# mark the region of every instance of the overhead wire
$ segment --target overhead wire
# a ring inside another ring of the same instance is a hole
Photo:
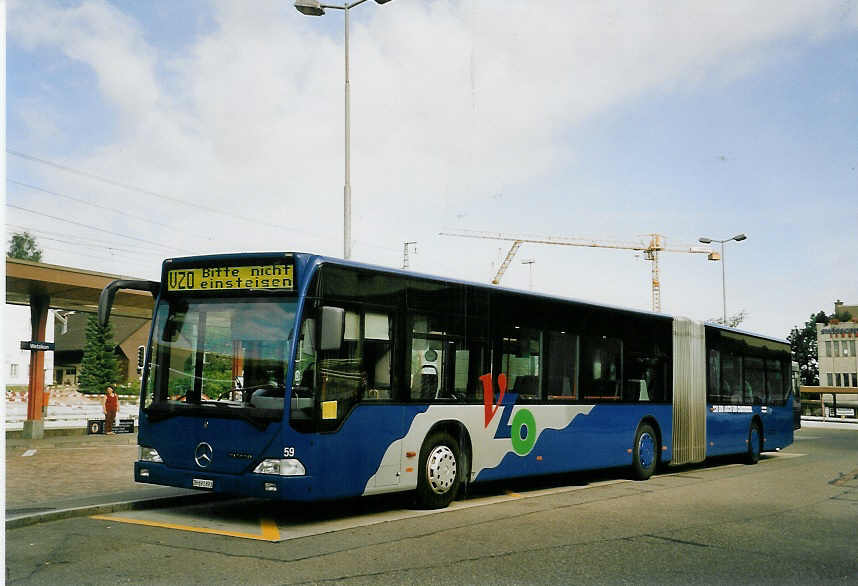
[[[192,202],[178,197],[157,192],[118,181],[89,172],[69,167],[58,163],[10,149],[6,149],[7,153],[23,159],[35,162],[77,175],[101,182],[130,191],[134,191],[195,209],[201,210],[235,219],[239,219],[256,225],[261,224],[281,230],[285,229],[323,238],[327,238],[327,235],[322,235],[295,228],[269,222],[260,219],[243,216],[234,212],[219,209],[196,202]]]
[[[81,265],[80,260],[99,260],[119,263],[124,267],[119,272],[124,274],[128,274],[133,270],[140,269],[141,272],[152,268],[149,264],[138,258],[134,259],[128,258],[120,254],[113,254],[108,250],[109,256],[100,255],[87,251],[76,251],[72,252],[64,248],[55,249],[45,246],[42,251],[43,252],[42,261],[45,262],[56,263],[55,258],[45,258],[59,256],[64,253],[73,254],[75,259],[75,266]],[[42,244],[44,240],[51,240],[51,239],[40,236],[38,241]]]
[[[60,233],[50,232],[39,229],[35,229],[17,224],[7,224],[7,226],[16,230],[25,231],[38,238],[39,241],[45,240],[57,242],[74,246],[107,250],[145,256],[158,255],[164,254],[160,251],[140,248],[134,249],[121,248],[105,242],[82,239],[72,240],[67,238],[77,238],[76,236]],[[55,236],[64,236],[65,238],[58,238]]]
[[[6,207],[49,218],[55,220],[71,224],[120,237],[157,246],[169,250],[175,250],[190,253],[188,250],[173,246],[169,246],[156,242],[131,236],[108,230],[87,224],[70,220],[12,204],[6,203]]]
[[[303,229],[276,224],[259,219],[252,218],[238,214],[233,211],[223,210],[195,202],[188,201],[178,197],[161,193],[115,180],[90,172],[74,168],[52,161],[7,148],[6,153],[25,160],[48,166],[69,173],[84,177],[130,191],[135,191],[143,194],[186,206],[235,219],[242,220],[257,225],[263,225],[281,230],[287,230],[322,239],[329,239],[331,235],[312,232]],[[398,248],[372,243],[362,240],[354,240],[362,245],[397,253],[401,252]]]
[[[176,230],[181,229],[184,235],[190,235],[206,239],[212,241],[211,237],[193,233],[187,231],[184,227],[180,228],[176,226],[156,221],[146,217],[137,215],[118,209],[88,201],[72,196],[12,179],[6,178],[7,182],[16,185],[29,189],[49,194],[54,196],[63,198],[103,210],[112,212],[130,218],[166,228]]]

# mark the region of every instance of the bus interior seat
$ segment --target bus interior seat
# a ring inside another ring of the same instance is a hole
[[[424,399],[430,399],[435,398],[438,387],[438,377],[437,368],[432,365],[424,365],[422,368],[420,380],[420,396]]]
[[[391,385],[390,381],[391,359],[391,351],[388,349],[375,363],[373,371],[372,388],[367,391],[366,398],[371,399],[386,400],[391,398]]]
[[[523,398],[538,398],[539,392],[538,377],[535,375],[521,375],[516,378],[513,388],[513,392],[514,392]]]
[[[625,382],[623,400],[635,402],[641,401],[646,402],[650,401],[649,394],[647,388],[646,380],[642,379],[629,379]]]

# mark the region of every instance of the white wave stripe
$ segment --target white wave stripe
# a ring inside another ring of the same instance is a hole
[[[428,432],[437,422],[448,420],[459,421],[468,429],[474,451],[470,479],[474,480],[482,470],[495,468],[507,454],[514,452],[511,438],[495,439],[504,406],[500,406],[487,427],[485,425],[484,405],[431,405],[427,411],[416,416],[404,438],[393,442],[387,449],[378,469],[368,481],[364,491],[365,495],[412,489],[417,487],[419,453]],[[536,424],[536,442],[546,429],[560,430],[566,428],[577,415],[588,415],[595,405],[514,405],[508,423],[512,421],[519,410],[528,409],[533,413]],[[404,471],[398,484],[383,484],[376,480],[386,468]],[[406,458],[407,451],[418,454],[415,458]],[[405,470],[412,467],[411,473]]]

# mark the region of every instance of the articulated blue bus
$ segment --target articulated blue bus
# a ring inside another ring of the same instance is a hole
[[[160,281],[114,281],[103,291],[98,312],[106,323],[115,293],[122,288],[150,291],[156,300],[143,373],[135,479],[140,482],[297,501],[329,499],[413,490],[420,506],[446,507],[466,483],[625,466],[636,479],[647,480],[659,465],[693,464],[714,455],[741,454],[754,464],[762,452],[786,447],[794,438],[789,346],[783,341],[685,319],[421,275],[302,253],[256,253],[166,259]]]

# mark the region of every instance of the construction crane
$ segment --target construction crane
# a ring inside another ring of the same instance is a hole
[[[591,240],[582,238],[508,234],[468,230],[460,230],[453,232],[441,232],[440,235],[449,236],[507,241],[513,243],[491,282],[497,285],[510,265],[518,250],[525,243],[632,250],[643,252],[645,259],[652,262],[651,280],[652,292],[652,309],[657,312],[661,312],[659,267],[658,262],[659,252],[676,252],[708,255],[709,260],[720,260],[720,254],[707,247],[692,246],[682,247],[665,247],[665,236],[658,234],[648,234],[649,241],[628,242],[601,240]]]

